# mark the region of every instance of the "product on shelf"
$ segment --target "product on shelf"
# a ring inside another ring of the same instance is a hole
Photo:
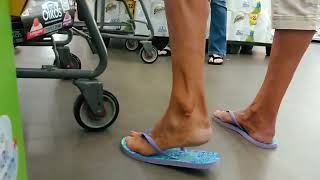
[[[264,0],[241,0],[237,1],[228,2],[229,9],[228,7],[228,34],[227,39],[230,41],[253,42],[265,43],[267,44],[272,43],[273,35],[271,20],[271,8],[270,1]]]

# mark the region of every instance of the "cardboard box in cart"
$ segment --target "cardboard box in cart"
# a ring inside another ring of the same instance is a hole
[[[27,172],[25,155],[22,123],[19,108],[18,93],[16,77],[16,71],[13,46],[9,13],[9,1],[5,0],[0,0],[0,19],[1,25],[0,32],[1,36],[0,51],[1,56],[0,65],[0,81],[1,85],[0,92],[0,180],[27,180]]]
[[[14,32],[14,37],[16,37],[19,31],[21,35],[19,36],[19,40],[14,39],[16,43],[22,41],[20,36],[22,35],[25,40],[30,40],[35,38],[64,28],[68,28],[72,26],[74,22],[73,21],[75,13],[75,8],[73,0],[28,0],[21,15],[18,16],[21,18],[13,18],[12,21]]]

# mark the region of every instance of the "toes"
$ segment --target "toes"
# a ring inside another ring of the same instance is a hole
[[[217,110],[216,109],[213,113],[213,115],[219,118],[221,118],[221,113],[222,115],[223,111]]]
[[[130,150],[137,152],[137,148],[136,143],[137,145],[136,141],[136,138],[134,137],[128,136],[130,137],[126,137],[126,142]]]
[[[223,61],[223,59],[216,59],[215,58],[214,63],[222,63]]]
[[[129,135],[132,137],[141,136],[142,133],[135,131],[130,131]]]
[[[213,113],[214,115],[214,116],[218,117],[218,118],[227,122],[231,122],[231,118],[228,112],[224,111],[217,110]]]
[[[141,150],[140,146],[142,145],[141,142],[140,138],[136,136],[132,136],[134,137],[127,137],[126,140],[128,146],[132,151],[140,153],[140,148]]]
[[[155,153],[153,149],[151,147],[141,136],[132,136],[134,137],[128,136],[130,137],[126,137],[126,142],[130,150],[131,150],[138,153],[146,155],[150,155]]]

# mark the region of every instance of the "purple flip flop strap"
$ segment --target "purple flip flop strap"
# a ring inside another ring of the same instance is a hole
[[[178,159],[178,158],[171,156],[166,153],[161,149],[149,134],[148,132],[144,132],[143,134],[142,132],[142,135],[154,150],[157,154],[159,154],[167,156],[173,159]],[[185,148],[182,147],[181,150],[184,151],[185,151]]]
[[[235,113],[232,111],[225,111],[228,112],[234,125],[235,125],[242,130],[242,131],[247,132],[239,123],[237,120]]]
[[[250,142],[260,147],[269,149],[277,147],[275,145],[271,143],[272,144],[269,144],[263,143],[253,139],[248,133],[239,123],[237,120],[235,113],[231,111],[225,111],[228,112],[230,116],[232,121],[232,125],[233,125],[237,127],[244,132],[248,134],[247,135],[253,140],[249,140]],[[246,139],[248,140],[247,138]]]

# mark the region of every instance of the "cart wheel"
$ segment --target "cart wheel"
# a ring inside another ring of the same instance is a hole
[[[134,51],[138,49],[139,45],[139,41],[137,40],[133,40],[129,39],[125,41],[125,45],[126,49],[130,51]]]
[[[151,52],[147,52],[144,48],[141,48],[140,52],[140,56],[141,60],[145,63],[150,64],[154,63],[158,58],[158,52],[157,47],[156,49],[153,45],[152,50]]]
[[[94,131],[104,130],[105,129],[112,125],[115,121],[119,113],[119,104],[115,96],[109,92],[104,90],[103,94],[104,106],[104,113],[103,117],[98,117],[94,115],[94,114],[87,104],[83,95],[79,95],[74,105],[74,115],[76,119],[76,120],[81,127],[87,130]]]
[[[103,38],[103,40],[105,44],[106,48],[108,48],[110,43],[110,38]]]
[[[65,63],[63,62],[62,61],[59,67],[57,65],[57,61],[55,60],[53,64],[55,66],[62,69],[81,69],[81,62],[79,58],[75,55],[73,53],[69,53],[71,54],[71,58],[67,64],[63,64]]]
[[[71,53],[71,57],[72,57],[70,62],[66,66],[67,69],[81,69],[81,62],[79,58],[75,55]]]
[[[266,47],[266,56],[270,56],[271,55],[271,51],[272,47]]]
[[[228,44],[227,47],[227,54],[239,54],[240,50],[240,45],[230,44]]]

